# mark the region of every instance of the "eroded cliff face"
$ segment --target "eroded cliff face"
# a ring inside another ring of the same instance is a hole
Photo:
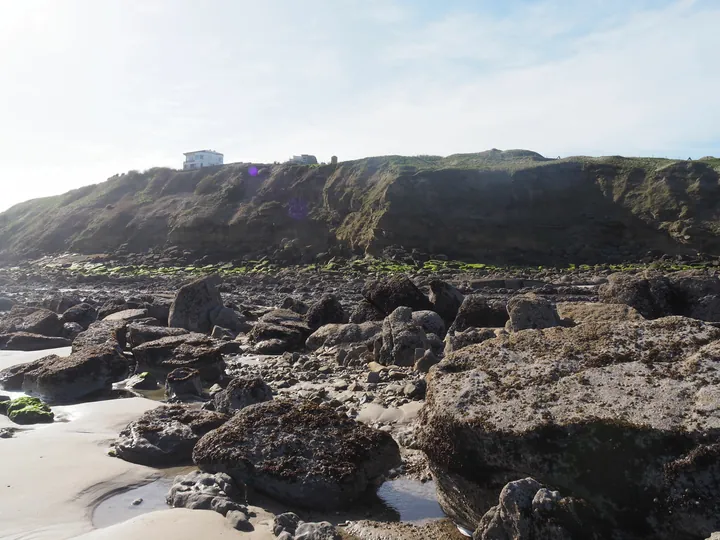
[[[0,214],[0,260],[6,261],[57,252],[106,253],[123,249],[134,252],[173,247],[228,259],[281,252],[288,262],[311,261],[313,256],[335,245],[354,253],[378,253],[391,244],[465,260],[531,264],[607,262],[637,258],[652,250],[671,254],[699,251],[720,255],[720,181],[711,161],[682,162],[616,158],[573,158],[549,161],[532,152],[492,152],[443,158],[404,158],[396,156],[365,159],[333,166],[260,165],[258,174],[253,176],[247,163],[187,172],[156,168],[143,173],[133,172],[56,197],[28,201]]]

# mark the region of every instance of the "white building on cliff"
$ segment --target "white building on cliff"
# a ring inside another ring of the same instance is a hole
[[[185,159],[183,166],[183,170],[189,170],[198,169],[204,167],[223,165],[223,154],[210,150],[197,151],[184,153]]]

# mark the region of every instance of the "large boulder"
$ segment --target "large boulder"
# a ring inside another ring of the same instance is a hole
[[[366,300],[361,300],[353,310],[349,318],[349,322],[352,323],[359,324],[367,322],[382,321],[385,317],[387,315],[374,305]]]
[[[199,371],[192,368],[180,367],[173,370],[167,375],[165,383],[165,394],[169,402],[196,401],[202,397],[202,381]]]
[[[494,504],[499,490],[510,481],[529,476],[568,495],[586,500],[608,524],[632,537],[673,538],[703,538],[720,528],[720,499],[714,486],[720,485],[720,410],[717,405],[720,388],[717,360],[720,356],[720,329],[689,318],[671,317],[650,321],[601,322],[512,333],[458,350],[434,368],[429,379],[426,407],[421,414],[420,446],[428,455],[437,483],[439,500],[447,514],[470,530],[478,526],[484,513]]]
[[[117,347],[124,349],[126,345],[127,329],[127,323],[123,321],[96,321],[89,326],[88,329],[81,333],[73,340],[72,345],[73,352],[80,350],[87,347],[93,347],[99,345],[105,345]]]
[[[556,306],[557,312],[561,319],[567,323],[578,324],[589,322],[597,323],[602,322],[606,323],[637,320],[638,321],[644,319],[637,310],[627,305],[621,304],[608,304],[596,302],[559,302]]]
[[[62,313],[61,320],[64,323],[77,323],[85,330],[98,319],[97,310],[92,305],[85,303],[81,303],[71,307]]]
[[[360,344],[368,345],[373,343],[376,338],[381,334],[382,324],[378,322],[368,322],[359,324],[332,324],[326,325],[315,331],[306,341],[306,347],[313,352],[321,347],[348,347]]]
[[[210,319],[213,326],[216,326],[230,330],[236,334],[249,331],[251,327],[244,316],[231,308],[223,307],[210,312]]]
[[[499,300],[492,299],[479,295],[469,295],[464,298],[454,322],[448,332],[450,333],[461,332],[469,328],[500,328],[504,327],[509,318],[505,303]]]
[[[343,307],[335,295],[331,294],[325,294],[316,302],[310,307],[305,316],[309,327],[314,331],[323,326],[329,324],[341,324],[347,322],[347,317]]]
[[[381,280],[373,281],[366,284],[363,290],[363,295],[366,300],[375,306],[387,316],[400,306],[410,307],[413,311],[432,310],[433,307],[429,300],[417,287],[410,279],[402,275],[397,275]]]
[[[81,300],[77,296],[61,293],[56,293],[56,294],[43,300],[43,307],[56,313],[61,314],[76,305],[80,304]]]
[[[131,349],[148,342],[153,341],[167,337],[186,335],[190,332],[182,328],[175,328],[159,326],[152,326],[136,323],[128,324],[127,331],[127,341]]]
[[[126,378],[130,368],[128,361],[115,347],[102,346],[84,348],[64,358],[48,357],[34,369],[24,373],[22,388],[27,393],[39,396],[50,402],[74,402],[93,394],[111,390],[112,383]]]
[[[446,331],[445,323],[439,314],[433,311],[423,310],[425,311],[414,311],[412,314],[412,320],[416,325],[420,327],[428,334],[434,334],[440,338],[444,338]]]
[[[61,358],[56,355],[50,355],[31,362],[11,366],[0,371],[0,387],[8,391],[21,391],[25,374],[41,367],[46,362],[52,362]]]
[[[41,309],[16,305],[5,316],[0,322],[0,333],[5,333],[24,332],[32,334],[38,334],[53,337],[62,336],[63,324],[57,314],[47,309]]]
[[[312,331],[302,316],[289,310],[277,309],[263,315],[248,334],[249,339],[258,346],[264,342],[276,341],[277,350],[273,354],[280,354],[287,351],[301,350]]]
[[[517,331],[529,329],[543,329],[561,325],[560,318],[554,306],[548,300],[532,293],[512,297],[508,302],[507,309],[509,316],[509,320],[505,328],[510,331]]]
[[[224,344],[206,335],[197,333],[190,333],[181,335],[165,337],[154,341],[146,342],[133,348],[133,354],[141,369],[149,371],[164,377],[171,371],[177,368],[190,368],[198,370],[203,380],[213,382],[223,375],[225,368],[225,364],[222,356]]]
[[[218,287],[221,281],[218,275],[210,275],[194,281],[181,287],[178,291],[170,309],[168,326],[183,328],[192,332],[209,333],[214,325],[212,321],[212,314],[217,312],[224,308]]]
[[[155,467],[163,467],[187,465],[192,464],[192,451],[198,440],[207,433],[219,427],[229,418],[225,415],[217,412],[189,408],[182,405],[170,405],[155,408],[144,413],[139,419],[132,422],[121,431],[113,446],[116,456],[130,462]]]
[[[498,504],[486,513],[473,535],[473,540],[574,540],[578,539],[601,540],[609,537],[596,529],[595,523],[588,522],[589,511],[583,502],[567,497],[562,497],[559,492],[550,490],[531,478],[509,482],[501,491]]]
[[[433,310],[441,316],[445,323],[446,327],[450,327],[455,319],[464,300],[464,295],[455,287],[441,280],[433,280],[430,284],[430,294],[429,299],[433,307]]]
[[[302,315],[306,314],[309,309],[309,306],[301,300],[290,296],[287,296],[283,301],[280,308],[290,310]]]
[[[389,434],[362,425],[328,407],[308,402],[275,400],[248,406],[234,415],[227,423],[203,437],[197,444],[193,452],[193,461],[205,472],[226,472],[238,482],[251,485],[257,490],[279,501],[315,510],[327,510],[347,506],[358,498],[401,462],[398,446]]]
[[[10,334],[0,334],[0,349],[19,351],[34,351],[58,348],[71,346],[72,342],[68,339],[61,337],[51,337],[23,332],[17,332]]]
[[[425,332],[412,321],[412,309],[408,307],[399,307],[384,320],[382,330],[382,346],[379,356],[379,362],[384,365],[413,366],[415,361],[415,350],[419,348],[428,349],[429,345]]]
[[[232,414],[250,405],[273,400],[272,391],[262,378],[258,377],[239,377],[231,380],[227,387],[213,395],[213,406],[216,411],[227,414]]]
[[[15,399],[4,404],[4,412],[13,423],[24,425],[43,423],[52,423],[54,419],[54,414],[49,406],[38,398],[32,397],[24,396]]]
[[[126,301],[123,297],[116,297],[110,299],[101,305],[98,311],[98,320],[104,320],[108,316],[114,313],[122,311],[128,309],[133,309],[129,307]]]

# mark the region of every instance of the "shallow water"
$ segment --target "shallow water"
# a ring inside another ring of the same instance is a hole
[[[386,509],[376,508],[377,516],[374,511],[363,519],[387,520],[389,515],[398,516],[400,521],[418,524],[445,517],[436,499],[434,482],[423,483],[406,477],[386,482],[378,490],[378,497]],[[191,469],[176,469],[172,472],[164,471],[165,476],[145,485],[114,494],[102,501],[95,509],[92,517],[93,525],[97,528],[102,528],[126,521],[143,514],[168,508],[165,498],[171,487],[175,475],[185,473]],[[335,521],[338,515],[313,515],[311,519]],[[136,506],[132,503],[141,498],[141,503]]]

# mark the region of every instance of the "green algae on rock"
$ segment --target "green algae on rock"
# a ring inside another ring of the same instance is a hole
[[[5,408],[8,418],[15,423],[23,425],[41,423],[52,423],[54,419],[54,414],[49,406],[39,399],[34,397],[20,397],[8,402],[4,402],[0,403],[0,408]]]

